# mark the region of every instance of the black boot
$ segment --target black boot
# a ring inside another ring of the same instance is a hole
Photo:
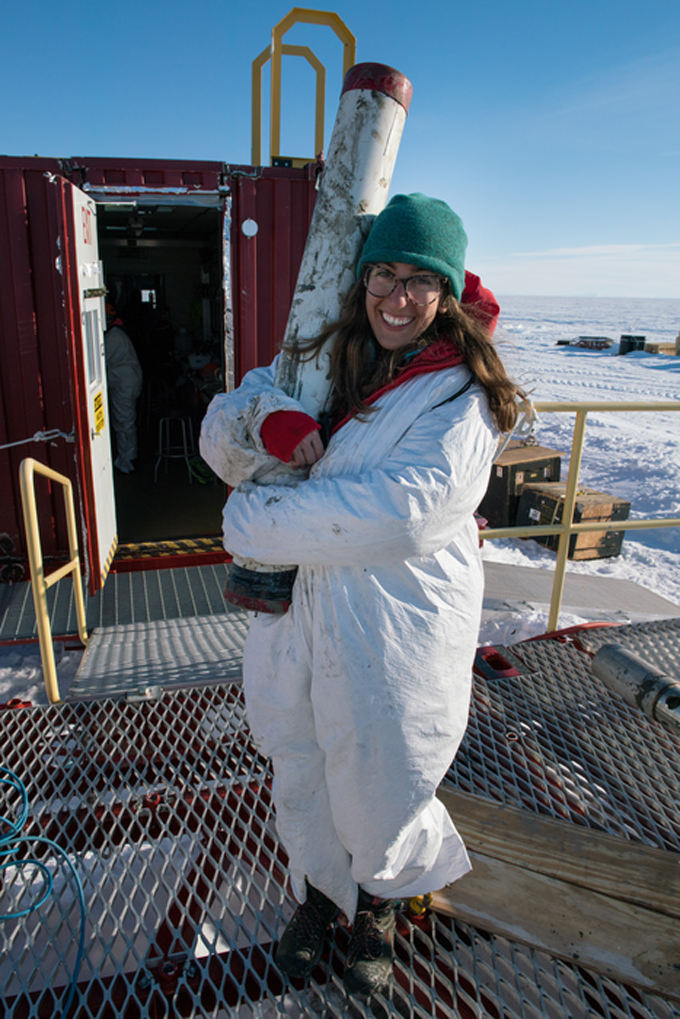
[[[322,953],[325,936],[329,925],[336,920],[341,910],[329,899],[307,882],[307,899],[296,911],[286,928],[279,942],[275,956],[276,964],[283,973],[289,977],[303,979],[308,977],[319,961]]]
[[[344,985],[350,993],[368,996],[385,988],[389,982],[392,973],[394,932],[396,923],[396,904],[394,900],[372,898],[360,889],[358,906],[347,956],[347,964],[344,974]]]

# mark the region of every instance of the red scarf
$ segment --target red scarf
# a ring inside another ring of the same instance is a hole
[[[395,379],[378,389],[367,397],[363,403],[370,405],[386,392],[399,386],[417,375],[429,373],[457,366],[463,363],[463,358],[457,348],[449,339],[439,339],[430,344],[408,362],[398,373]],[[332,428],[331,435],[351,419],[352,414],[347,414]]]
[[[268,452],[287,463],[299,442],[314,429],[318,430],[322,427],[312,417],[301,411],[284,410],[271,413],[262,423],[260,432],[263,443]],[[415,355],[398,373],[395,379],[378,389],[365,400],[367,404],[373,403],[384,393],[402,384],[415,376],[457,366],[463,362],[462,356],[452,342],[447,340],[437,340]],[[347,414],[332,428],[331,435],[350,419],[351,415]]]

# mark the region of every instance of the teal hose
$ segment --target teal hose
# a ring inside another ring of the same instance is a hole
[[[48,846],[68,867],[74,880],[80,908],[81,920],[77,957],[69,990],[62,1012],[63,1017],[67,1015],[77,989],[77,980],[84,953],[85,925],[86,908],[82,883],[75,867],[69,856],[57,843],[43,836],[22,836],[22,831],[28,817],[28,797],[26,788],[17,775],[8,769],[0,766],[0,786],[13,790],[19,795],[21,802],[19,815],[15,820],[0,814],[0,857],[6,857],[0,864],[0,877],[7,868],[14,867],[22,871],[26,868],[32,867],[43,877],[43,885],[35,900],[27,908],[0,915],[0,921],[24,917],[38,909],[51,895],[53,888],[53,878],[47,866],[39,860],[32,858],[17,861],[15,857],[23,843],[38,843]]]

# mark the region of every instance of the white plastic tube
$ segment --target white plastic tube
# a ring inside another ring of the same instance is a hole
[[[284,342],[290,346],[315,337],[327,323],[337,319],[348,292],[355,280],[355,267],[372,222],[385,206],[412,91],[411,85],[401,73],[382,64],[366,63],[351,68],[345,79],[331,141],[293,299]],[[285,356],[280,357],[275,383],[289,395],[298,399],[310,415],[317,416],[324,405],[329,389],[327,361],[328,350],[317,360],[298,363]]]
[[[355,266],[373,221],[385,206],[413,86],[403,74],[384,64],[364,63],[353,66],[345,77],[341,97],[289,316],[284,342],[292,346],[316,336],[327,323],[336,320],[355,278]],[[292,587],[295,572],[283,566],[266,566],[235,554],[225,596],[231,604],[260,611],[281,612],[287,607],[286,586]],[[311,416],[317,417],[324,408],[330,385],[328,374],[329,342],[316,359],[300,363],[284,354],[280,355],[275,382],[283,391],[297,399]],[[292,483],[301,476],[283,464],[257,478],[258,484]],[[265,576],[246,576],[248,571]]]

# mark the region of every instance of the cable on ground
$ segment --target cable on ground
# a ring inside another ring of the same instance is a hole
[[[22,872],[25,868],[32,867],[43,877],[43,885],[35,900],[26,908],[0,914],[0,921],[22,918],[34,912],[47,901],[53,890],[53,877],[48,867],[43,861],[33,858],[21,860],[14,859],[24,843],[37,843],[49,847],[68,867],[74,880],[81,913],[81,921],[77,955],[70,987],[62,1012],[62,1018],[67,1015],[76,993],[78,976],[84,953],[86,907],[81,880],[69,855],[55,842],[43,836],[33,836],[21,835],[28,816],[28,794],[24,784],[14,772],[0,766],[0,789],[9,795],[14,791],[20,798],[19,816],[15,819],[0,814],[0,858],[5,858],[0,864],[0,883],[3,873],[11,866]]]

